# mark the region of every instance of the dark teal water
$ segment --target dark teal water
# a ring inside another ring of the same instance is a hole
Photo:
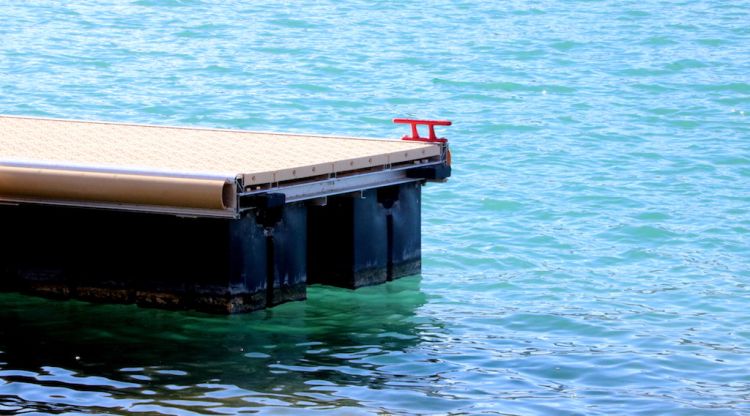
[[[13,294],[0,294],[0,413],[82,413],[227,414],[250,412],[273,414],[511,414],[516,415],[617,414],[736,415],[750,412],[750,1],[518,1],[342,2],[280,1],[224,2],[142,0],[133,2],[0,2],[0,113],[249,129],[399,137],[405,128],[389,123],[393,116],[452,118],[456,125],[441,131],[452,140],[455,175],[449,183],[425,188],[423,275],[355,292],[322,287],[311,287],[308,300],[245,316],[225,317],[47,300]]]

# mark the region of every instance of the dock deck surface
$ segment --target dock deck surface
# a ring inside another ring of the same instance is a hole
[[[260,133],[247,131],[155,126],[6,116],[0,116],[0,201],[62,202],[75,206],[77,201],[105,205],[170,207],[227,211],[236,211],[236,196],[244,191],[277,186],[281,184],[376,170],[387,170],[399,165],[425,162],[440,157],[441,149],[438,145],[404,141],[290,134]]]

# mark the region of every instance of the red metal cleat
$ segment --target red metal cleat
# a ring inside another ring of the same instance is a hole
[[[447,120],[423,120],[411,119],[395,118],[392,122],[399,124],[411,124],[412,136],[405,135],[402,140],[418,141],[432,143],[446,143],[447,139],[437,137],[434,130],[434,126],[448,126],[452,125],[452,122]],[[429,137],[420,137],[417,127],[419,125],[425,125],[429,126]]]

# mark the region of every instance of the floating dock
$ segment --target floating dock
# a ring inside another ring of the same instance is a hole
[[[435,136],[434,125],[451,125],[446,121],[395,119],[399,123],[411,124],[413,135],[397,140],[287,134],[0,116],[0,288],[58,297],[229,313],[246,312],[306,298],[306,285],[320,283],[355,289],[420,272],[421,258],[420,202],[422,185],[429,181],[444,181],[450,174],[450,155],[446,141]],[[417,125],[427,125],[429,136],[420,137]]]

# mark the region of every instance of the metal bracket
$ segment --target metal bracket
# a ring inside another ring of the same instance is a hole
[[[278,193],[264,192],[266,193],[239,195],[239,207],[241,211],[253,208],[265,209],[269,209],[281,207],[286,203],[286,195],[283,193]]]
[[[451,176],[451,169],[450,165],[444,163],[444,164],[433,165],[429,166],[419,167],[407,171],[407,176],[411,178],[419,178],[429,180],[442,180],[446,179]]]

